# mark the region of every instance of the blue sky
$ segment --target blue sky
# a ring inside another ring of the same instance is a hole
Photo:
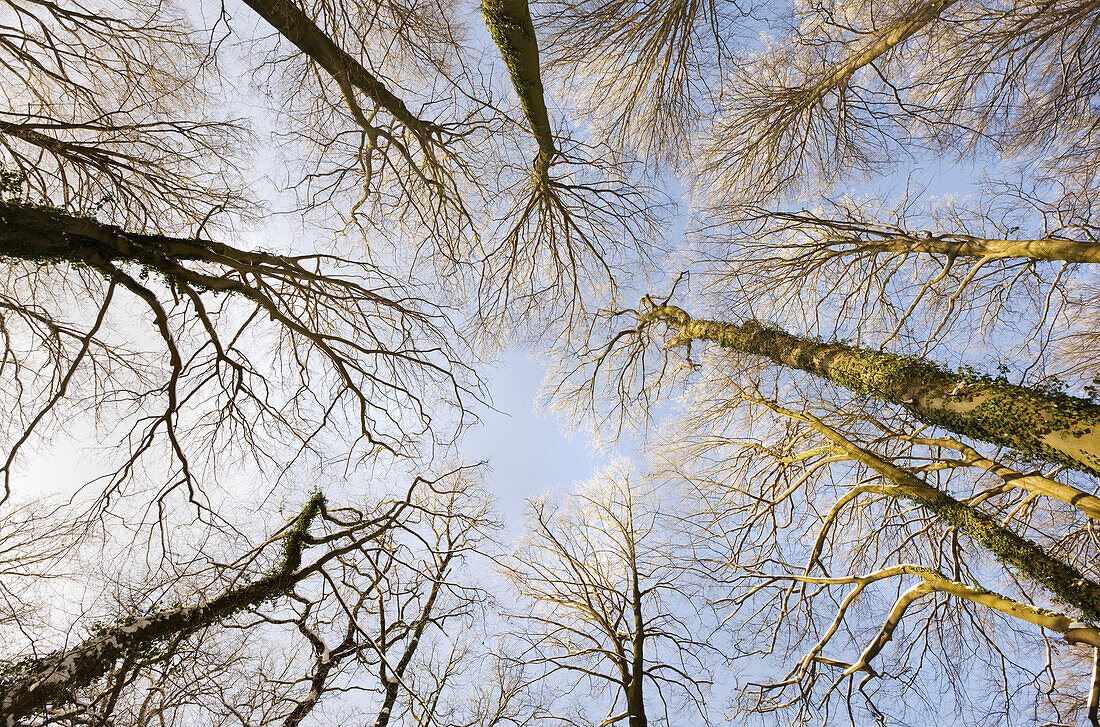
[[[582,431],[569,437],[564,435],[551,414],[535,414],[534,405],[546,369],[519,349],[507,351],[501,362],[485,372],[496,411],[486,410],[481,417],[481,423],[467,433],[460,447],[467,461],[487,461],[489,466],[485,472],[486,485],[497,497],[498,507],[511,530],[520,522],[526,499],[550,491],[569,490],[578,481],[587,479],[595,468],[609,460],[611,452],[594,452],[588,436]]]

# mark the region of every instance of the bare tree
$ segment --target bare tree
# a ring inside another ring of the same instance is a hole
[[[710,154],[704,166],[723,190],[742,189],[751,197],[822,181],[827,184],[857,169],[869,170],[907,153],[907,142],[961,141],[966,152],[988,141],[1014,153],[1028,152],[1031,158],[1075,175],[1095,165],[1095,123],[1082,98],[1097,84],[1093,4],[1070,2],[1040,9],[1026,4],[963,4],[933,1],[799,7],[777,42],[761,53],[748,53],[727,82],[726,116],[709,130]]]
[[[486,0],[479,8],[507,68],[529,131],[538,148],[533,162],[514,183],[520,191],[504,218],[499,241],[490,256],[497,260],[482,281],[479,297],[483,314],[490,318],[507,318],[517,312],[536,319],[564,315],[567,329],[584,321],[593,283],[614,289],[626,274],[625,266],[647,256],[660,232],[661,196],[646,186],[628,162],[606,159],[608,148],[602,143],[583,144],[554,129],[547,109],[536,30],[526,0]]]
[[[869,396],[904,410],[919,420],[971,438],[1013,448],[1020,453],[1095,474],[1097,445],[1092,442],[1098,433],[1094,423],[1100,412],[1095,401],[1020,385],[975,372],[950,372],[927,360],[793,335],[751,320],[740,323],[695,319],[680,307],[646,296],[637,310],[618,311],[610,318],[633,317],[637,326],[618,331],[574,371],[582,380],[574,395],[592,395],[608,376],[625,396],[617,406],[626,405],[651,386],[651,379],[664,376],[668,362],[655,369],[645,363],[644,350],[657,340],[669,347],[688,346],[694,342],[712,342],[727,349],[765,359],[779,366],[814,374],[860,395]],[[661,323],[673,334],[655,340],[650,326]]]
[[[240,123],[194,114],[209,99],[210,38],[191,26],[181,13],[160,3],[128,3],[124,7],[68,2],[5,2],[0,19],[0,67],[3,73],[4,108],[0,113],[0,168],[22,175],[30,201],[54,203],[72,211],[105,215],[113,222],[143,231],[177,231],[181,227],[199,225],[210,218],[212,210],[243,211],[243,197],[234,159],[245,133]]]
[[[472,653],[457,635],[456,623],[474,624],[479,617],[481,590],[461,572],[491,525],[483,497],[462,472],[431,482],[417,481],[404,497],[378,503],[368,510],[330,509],[318,493],[284,534],[268,540],[261,548],[221,568],[215,582],[230,584],[219,593],[196,602],[131,617],[102,627],[79,644],[47,654],[7,662],[2,713],[8,724],[106,722],[139,725],[194,719],[277,721],[286,725],[299,725],[318,705],[352,691],[377,727],[415,714],[421,723],[438,723],[444,711],[461,705],[459,684],[436,683],[437,691],[423,691],[436,649],[450,652],[447,666],[455,683]],[[281,542],[280,558],[256,578],[253,574],[271,559],[264,551]],[[236,669],[247,679],[231,677]]]
[[[292,183],[306,185],[307,204],[332,209],[330,198],[342,203],[351,194],[352,204],[334,207],[372,231],[384,235],[400,229],[413,236],[429,235],[427,249],[443,266],[468,263],[477,234],[477,212],[466,197],[471,193],[476,206],[482,165],[491,164],[483,146],[495,124],[475,94],[479,89],[466,87],[462,64],[464,28],[445,3],[425,2],[407,8],[384,2],[362,5],[323,1],[301,5],[290,0],[258,0],[244,4],[296,51],[285,55],[279,45],[258,44],[249,62],[255,69],[270,66],[280,69],[286,89],[280,113],[291,125],[290,131],[306,142],[310,153],[303,161],[310,172]],[[410,79],[434,85],[432,96],[407,88]]]
[[[608,397],[620,422],[645,417],[682,377],[673,349],[686,346],[688,371],[702,371],[698,385],[672,421],[659,429],[670,476],[698,488],[694,519],[702,525],[696,541],[715,578],[730,585],[728,624],[745,636],[741,647],[747,656],[766,654],[789,674],[743,687],[746,711],[791,713],[800,723],[847,708],[882,721],[883,700],[900,698],[899,690],[934,691],[925,681],[959,669],[952,645],[928,643],[947,629],[959,643],[976,644],[975,658],[1001,685],[976,691],[977,709],[1021,710],[1016,694],[1039,695],[1039,681],[1051,678],[1050,698],[1031,697],[1039,714],[1069,715],[1096,708],[1082,670],[1091,671],[1091,656],[1061,648],[1045,669],[1024,655],[1040,635],[1022,622],[1059,634],[1072,644],[1094,645],[1100,592],[1095,565],[1097,498],[1088,456],[1068,458],[1037,443],[1064,427],[1066,443],[1089,439],[1091,401],[1040,388],[1019,386],[974,371],[948,372],[926,360],[790,334],[755,322],[731,323],[695,319],[676,306],[646,297],[638,310],[609,315],[610,323],[633,321],[590,349],[585,362],[559,390],[563,406]],[[875,629],[859,607],[867,592],[886,599],[887,612]],[[1004,614],[1017,622],[1004,640],[993,633],[988,610]],[[827,653],[837,648],[856,649],[861,656],[844,659]],[[690,347],[717,343],[695,364]],[[922,650],[937,667],[921,667]],[[794,668],[783,660],[798,653]],[[981,441],[1001,447],[992,453]]]
[[[265,599],[284,594],[299,581],[318,570],[340,551],[332,551],[313,564],[302,566],[303,542],[310,524],[322,511],[325,499],[318,493],[308,503],[283,538],[284,556],[270,574],[255,582],[233,588],[207,600],[139,618],[132,623],[113,626],[75,646],[42,657],[34,656],[11,665],[7,670],[12,675],[5,680],[3,701],[0,706],[6,724],[14,724],[56,702],[62,701],[71,690],[84,686],[104,676],[116,662],[156,642],[193,632],[245,608],[257,605]],[[369,522],[366,527],[348,531],[355,548],[379,535],[379,526],[388,526],[388,516],[381,521]]]
[[[1044,374],[1095,369],[1097,329],[1085,312],[1094,307],[1100,62],[1096,0],[963,3],[941,0],[756,5],[672,0],[662,3],[487,0],[479,8],[493,45],[467,27],[473,9],[436,1],[255,0],[212,6],[204,29],[170,5],[10,0],[0,15],[0,399],[14,414],[0,433],[5,508],[28,495],[18,478],[47,439],[89,429],[112,458],[97,472],[94,517],[63,521],[33,505],[0,519],[3,627],[27,632],[2,679],[9,724],[300,724],[343,710],[386,724],[523,724],[544,717],[585,721],[558,701],[541,710],[536,689],[561,678],[567,689],[593,688],[608,724],[707,718],[709,645],[695,633],[703,619],[693,580],[704,575],[724,587],[723,616],[742,626],[739,647],[787,674],[745,687],[743,708],[809,720],[847,706],[856,719],[885,720],[882,697],[923,690],[975,663],[991,676],[970,712],[1011,723],[1026,701],[1042,719],[1100,718],[1098,657],[1100,610],[1097,540],[1100,409],[1080,384],[1069,395]],[[521,597],[513,622],[525,649],[502,661],[457,631],[476,623],[485,596],[463,564],[490,524],[475,489],[445,487],[360,509],[328,509],[318,497],[287,532],[220,564],[205,543],[187,551],[171,544],[196,511],[209,537],[240,545],[250,529],[217,504],[219,480],[259,473],[263,498],[310,463],[323,475],[449,452],[482,390],[468,361],[507,340],[582,338],[558,403],[612,410],[605,436],[662,408],[704,348],[703,385],[687,401],[679,427],[661,426],[670,473],[695,488],[692,539],[669,526],[663,504],[615,471],[562,507],[536,503],[531,532],[504,567]],[[81,637],[53,641],[22,585],[59,573],[71,553],[126,531],[153,569],[119,581],[118,616],[97,632],[78,617],[63,626]],[[997,182],[975,184],[986,196],[950,204],[917,196],[836,192],[921,155],[983,166]],[[263,218],[249,122],[292,192],[304,219],[366,252],[332,252],[312,229],[304,241],[241,242],[246,224]],[[647,296],[636,310],[620,310],[619,292],[634,283],[662,285],[663,194],[682,190],[691,204],[684,264],[705,283],[689,308]],[[270,114],[223,91],[251,85],[269,94]],[[1008,379],[947,366],[1004,364]],[[498,56],[511,86],[483,67]],[[981,333],[968,351],[951,350],[975,328]],[[952,661],[956,644],[974,645],[971,659]]]
[[[677,559],[657,493],[631,482],[627,469],[614,465],[558,507],[540,500],[531,503],[531,530],[502,567],[520,598],[513,615],[521,648],[514,657],[530,671],[532,679],[560,679],[559,693],[572,692],[587,684],[597,701],[574,716],[561,708],[549,707],[549,716],[568,724],[627,724],[638,727],[652,723],[671,724],[689,714],[706,721],[707,662],[715,655],[711,645],[698,638],[700,604],[690,599],[690,564]],[[601,717],[590,707],[607,710]]]
[[[20,454],[52,434],[95,422],[102,442],[117,445],[121,456],[98,472],[105,503],[142,487],[155,512],[176,492],[203,510],[217,460],[248,460],[280,471],[304,456],[350,463],[386,451],[403,456],[453,441],[476,383],[458,357],[461,344],[446,313],[404,276],[386,271],[368,256],[313,250],[294,255],[291,244],[266,240],[263,252],[213,240],[236,237],[243,219],[255,214],[233,161],[245,138],[239,124],[192,115],[205,107],[231,112],[234,104],[207,93],[221,79],[224,7],[206,32],[193,29],[186,17],[161,3],[114,8],[32,2],[9,3],[3,11],[0,52],[10,110],[1,122],[3,193],[0,221],[4,275],[0,284],[2,387],[5,403],[15,414],[3,434],[4,497],[6,501]],[[385,156],[450,199],[452,193],[432,182],[440,140],[466,131],[418,120],[381,80],[345,52],[297,6],[257,4],[257,11],[329,73],[390,115],[403,132],[382,132]],[[459,425],[429,432],[439,416]]]
[[[2,297],[5,312],[4,351],[10,405],[18,412],[4,464],[6,494],[17,455],[42,426],[62,424],[82,398],[96,415],[118,417],[116,432],[128,444],[103,490],[107,499],[132,477],[146,452],[166,456],[165,481],[153,498],[157,503],[180,488],[200,508],[209,455],[227,456],[232,450],[287,462],[321,444],[321,436],[337,424],[337,407],[352,406],[351,447],[362,445],[363,453],[407,450],[428,429],[433,413],[423,400],[425,388],[441,384],[460,408],[465,388],[460,365],[443,340],[450,325],[440,311],[426,307],[398,282],[370,264],[327,254],[284,255],[243,249],[205,239],[138,234],[48,207],[2,203],[0,221],[9,275]],[[118,342],[119,331],[134,324],[150,327],[159,348]],[[277,358],[265,362],[256,354],[273,347]],[[145,310],[135,317],[131,301]]]
[[[1007,360],[1038,362],[1052,342],[1064,338],[1064,329],[1081,317],[1072,313],[1089,278],[1097,232],[1071,208],[1062,209],[1021,190],[1004,189],[960,203],[906,196],[896,200],[845,197],[795,211],[737,205],[695,235],[702,241],[701,254],[692,264],[711,307],[830,337],[855,339],[861,345],[902,347],[925,354],[937,349],[949,350],[960,328],[980,334],[986,348]]]
[[[717,371],[692,394],[692,414],[668,434],[667,468],[695,485],[697,521],[705,533],[699,554],[729,586],[728,623],[737,625],[746,657],[766,659],[773,673],[744,667],[753,677],[742,688],[742,710],[785,714],[800,724],[849,712],[851,719],[904,720],[907,711],[919,715],[922,698],[936,711],[944,698],[935,684],[946,672],[954,682],[953,695],[963,713],[995,715],[1010,724],[1031,709],[1042,720],[1068,721],[1095,707],[1088,684],[1096,630],[1095,619],[1046,578],[1043,564],[1074,570],[1073,584],[1095,589],[1095,523],[1088,483],[1057,468],[1028,472],[1005,454],[984,454],[957,439],[914,430],[904,419],[862,408],[852,401],[830,403],[811,387],[773,381],[767,394],[741,377]],[[1002,549],[1014,541],[1034,554],[1021,561]],[[1063,645],[1034,629],[1034,625],[1066,639]],[[1037,646],[1048,662],[1034,658]]]
[[[610,137],[615,148],[657,160],[681,163],[691,158],[693,131],[704,126],[714,112],[713,99],[708,92],[722,76],[735,53],[737,42],[747,34],[748,19],[758,10],[753,3],[685,2],[677,0],[664,3],[610,2],[566,2],[552,3],[538,12],[552,33],[547,66],[572,81],[565,92],[574,95],[583,118],[595,124],[598,135]],[[573,90],[577,85],[585,89],[582,95]]]

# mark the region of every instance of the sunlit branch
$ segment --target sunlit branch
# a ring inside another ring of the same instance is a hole
[[[860,394],[865,394],[904,408],[926,422],[959,434],[1015,449],[1020,452],[1095,474],[1100,473],[1100,406],[1092,401],[997,380],[986,380],[944,370],[930,361],[835,343],[824,343],[763,326],[752,320],[739,324],[691,318],[684,310],[672,305],[657,305],[647,298],[641,323],[663,321],[677,332],[670,345],[707,340],[729,349],[768,358],[778,364],[815,374]]]
[[[1061,601],[1080,609],[1092,624],[1100,623],[1100,585],[1089,579],[1076,567],[1051,555],[1036,543],[1016,533],[982,510],[962,502],[932,486],[906,469],[891,463],[853,442],[812,415],[792,411],[776,404],[761,401],[765,406],[782,415],[806,423],[855,460],[869,467],[895,484],[881,489],[879,493],[912,501],[927,509],[949,525],[965,533],[1005,563],[1011,564],[1022,573],[1044,586]]]

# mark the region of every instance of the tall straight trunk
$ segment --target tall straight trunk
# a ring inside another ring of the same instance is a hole
[[[58,700],[67,698],[74,689],[87,685],[104,676],[119,659],[141,653],[170,638],[193,633],[241,610],[286,593],[312,570],[300,570],[302,542],[308,528],[323,506],[323,497],[319,494],[312,497],[283,541],[284,558],[279,568],[258,581],[230,590],[210,600],[145,616],[103,630],[75,647],[37,658],[33,657],[11,666],[12,676],[0,680],[0,719],[5,727],[13,727],[29,716]]]
[[[879,35],[872,34],[872,39],[836,64],[822,76],[813,82],[813,98],[815,102],[830,91],[845,86],[857,72],[907,40],[937,19],[959,0],[929,0],[918,5],[907,15],[895,21],[893,25]]]
[[[948,372],[928,360],[849,346],[841,343],[824,343],[771,328],[752,320],[738,324],[692,318],[677,306],[653,304],[642,316],[642,324],[662,320],[678,331],[673,343],[708,341],[729,349],[764,357],[781,365],[815,374],[855,392],[906,408],[922,421],[963,436],[1012,448],[1018,452],[1100,476],[1100,405],[1089,400],[969,374]]]
[[[408,109],[404,102],[390,91],[383,82],[352,56],[341,48],[292,0],[244,0],[244,2],[282,36],[325,70],[343,89],[349,85],[356,88],[416,135],[422,145],[431,146],[428,137],[434,126],[420,119]]]
[[[535,164],[536,175],[541,178],[548,172],[550,162],[556,152],[552,129],[545,101],[545,94],[541,76],[539,50],[527,0],[483,0],[480,9],[490,33],[501,54],[510,76],[533,135],[538,144],[539,151]]]
[[[926,237],[914,235],[896,235],[881,240],[851,241],[858,251],[868,250],[895,253],[911,253],[940,254],[954,257],[977,258],[1006,258],[1079,263],[1100,263],[1100,243],[1048,238],[1014,240],[982,238],[965,235],[947,235]]]
[[[635,543],[631,540],[629,547],[632,585],[631,600],[633,621],[632,652],[633,659],[632,668],[632,678],[628,686],[627,699],[629,718],[628,727],[647,727],[648,723],[644,703],[645,651],[646,630],[643,609],[643,599],[635,555]]]

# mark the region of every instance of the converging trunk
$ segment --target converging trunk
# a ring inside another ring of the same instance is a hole
[[[1012,448],[1024,454],[1100,476],[1100,405],[1088,400],[969,374],[948,372],[928,360],[853,347],[840,343],[823,343],[770,328],[752,320],[737,324],[691,318],[685,311],[673,305],[651,306],[642,316],[642,323],[662,320],[678,331],[673,343],[709,341],[726,348],[767,358],[776,363],[818,375],[855,392],[906,408],[920,420],[960,435]]]
[[[87,685],[104,676],[120,658],[147,651],[166,639],[193,633],[241,610],[286,593],[311,571],[300,571],[303,536],[323,506],[323,497],[318,493],[311,498],[283,540],[284,558],[278,569],[258,581],[228,591],[210,600],[136,618],[131,622],[109,627],[74,647],[36,658],[32,657],[12,665],[9,672],[12,676],[0,679],[0,718],[4,727],[13,727],[23,719],[59,699],[67,698],[74,689]]]
[[[508,71],[533,135],[538,144],[539,150],[535,165],[536,175],[540,178],[546,174],[551,160],[556,153],[555,143],[546,105],[541,77],[538,45],[527,0],[483,0],[480,9],[490,33],[501,54]]]
[[[949,235],[924,237],[913,235],[898,235],[880,240],[851,242],[862,250],[880,250],[884,252],[939,254],[956,257],[979,258],[1010,258],[1079,263],[1100,263],[1100,244],[1080,241],[1049,238],[1011,240],[982,238],[963,235]]]

